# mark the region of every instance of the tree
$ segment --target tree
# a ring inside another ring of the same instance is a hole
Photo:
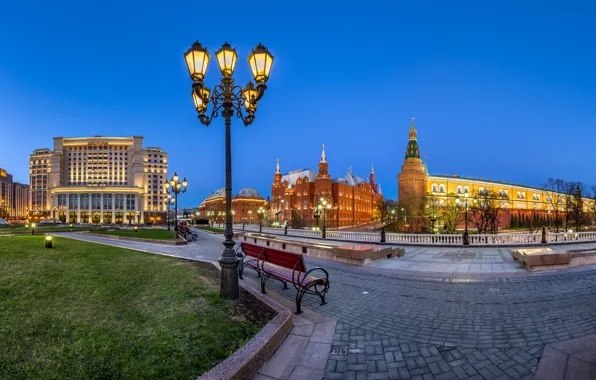
[[[487,191],[477,192],[472,200],[468,200],[468,206],[472,215],[471,221],[476,227],[479,233],[489,233],[496,234],[501,226],[501,217],[505,208],[507,207],[508,199],[507,195],[499,195],[494,191]]]
[[[586,193],[584,184],[580,182],[568,182],[566,185],[567,192],[566,203],[566,230],[569,224],[574,224],[576,228],[576,231],[580,231],[585,222],[586,217],[583,205],[583,194]]]
[[[565,189],[566,191],[566,184],[564,180],[558,179],[549,178],[542,186],[544,188],[546,195],[546,201],[549,205],[552,210],[553,216],[553,221],[557,232],[559,232],[559,228],[562,224],[561,215],[561,211],[565,208],[566,200]]]
[[[304,227],[304,222],[302,217],[299,212],[294,212],[291,219],[290,226],[295,229],[300,229]]]
[[[458,205],[456,201],[457,198],[455,194],[449,193],[446,199],[439,201],[439,220],[443,222],[444,226],[444,231],[448,233],[455,233],[456,229],[458,225],[464,222],[464,215],[461,208]]]

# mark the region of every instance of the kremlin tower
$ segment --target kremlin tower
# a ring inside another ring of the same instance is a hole
[[[406,151],[404,162],[398,175],[398,191],[399,203],[404,203],[413,198],[418,199],[423,199],[426,195],[428,177],[428,173],[420,157],[420,153],[417,141],[417,133],[414,122],[414,117],[409,130],[409,139]]]

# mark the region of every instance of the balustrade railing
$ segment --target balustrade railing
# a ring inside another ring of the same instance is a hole
[[[385,233],[385,243],[409,245],[440,245],[463,246],[463,236],[459,234],[411,234]],[[470,246],[521,245],[533,245],[542,243],[542,232],[531,234],[469,234]],[[360,232],[327,230],[325,239],[376,243],[381,242],[381,232]],[[557,233],[546,233],[546,244],[556,244],[574,242],[596,242],[596,232],[561,232]],[[287,228],[287,236],[310,238],[322,238],[321,230],[297,229]],[[285,235],[285,228],[261,227],[262,233]],[[259,232],[259,225],[248,225],[236,224],[233,229],[255,232]]]

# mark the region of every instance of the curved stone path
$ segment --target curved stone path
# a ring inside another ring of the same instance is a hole
[[[321,265],[330,272],[331,286],[326,305],[320,305],[314,297],[304,297],[304,306],[320,314],[337,319],[337,324],[328,361],[320,373],[324,379],[531,379],[545,345],[596,333],[596,268],[585,268],[538,275],[476,278],[476,282],[467,283],[466,277],[418,277],[409,272],[373,267],[357,267],[328,261],[307,259],[307,266]],[[198,242],[201,252],[195,255],[215,260],[219,254],[221,241],[219,237],[201,233]],[[285,290],[276,282],[268,282],[268,288],[293,301],[295,293],[291,290]],[[169,253],[175,255],[176,247],[168,247]],[[187,250],[198,247],[188,245]]]

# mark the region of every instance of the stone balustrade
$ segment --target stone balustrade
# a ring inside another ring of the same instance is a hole
[[[463,236],[459,234],[411,234],[385,233],[385,243],[405,245],[420,245],[463,246]],[[470,246],[495,246],[538,245],[542,244],[542,232],[530,234],[469,234]],[[381,232],[361,232],[334,230],[326,230],[326,239],[359,242],[376,243],[381,242]],[[556,244],[578,242],[596,242],[596,232],[561,232],[557,233],[546,233],[546,244]],[[287,236],[310,238],[322,238],[321,230],[297,229],[287,228]],[[236,224],[233,229],[255,232],[259,231],[259,225],[248,225]],[[284,228],[262,227],[262,233],[281,235],[285,234]]]

